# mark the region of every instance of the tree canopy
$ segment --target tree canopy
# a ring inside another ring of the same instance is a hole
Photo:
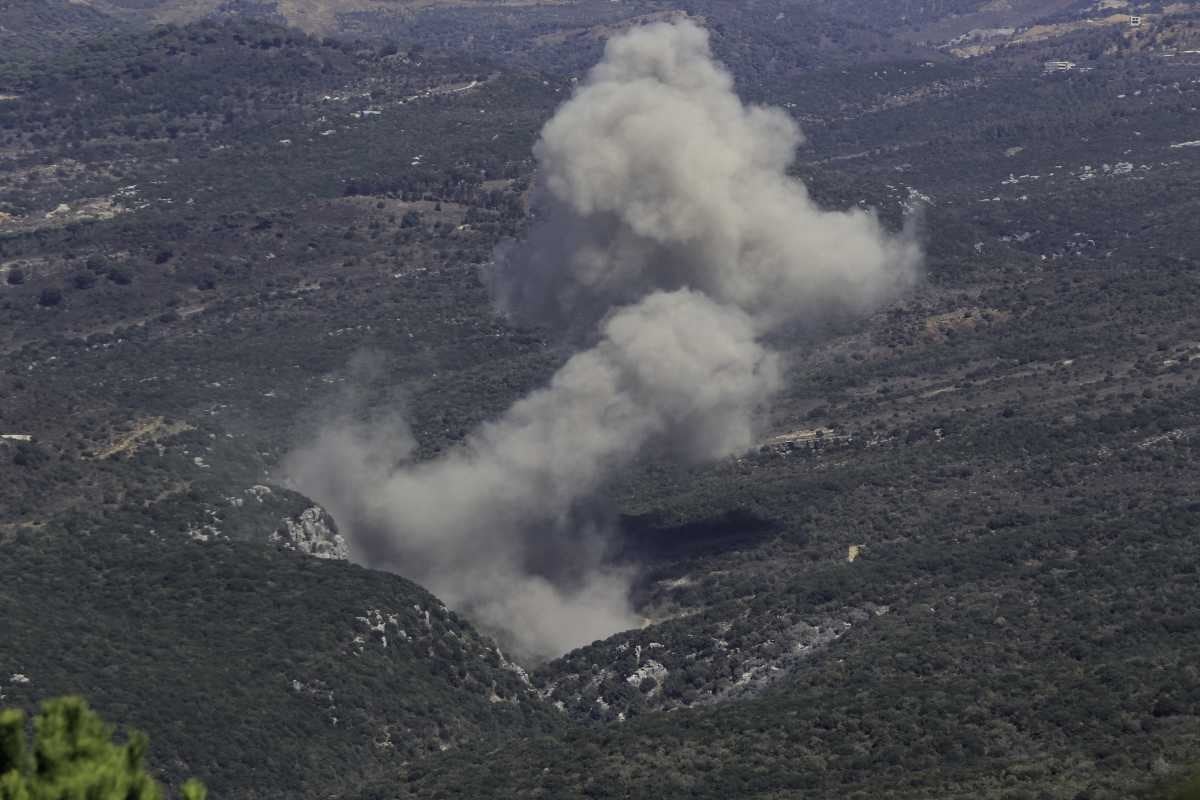
[[[143,764],[148,745],[148,738],[141,732],[132,731],[123,745],[114,741],[114,728],[106,723],[79,697],[71,696],[47,700],[33,722],[34,735],[32,747],[27,743],[25,714],[17,709],[0,710],[0,800],[159,800],[164,797],[163,789],[148,772]],[[203,784],[193,778],[180,787],[183,800],[205,800],[207,792]]]

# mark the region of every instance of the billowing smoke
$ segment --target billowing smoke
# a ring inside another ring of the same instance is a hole
[[[508,310],[568,322],[595,319],[617,304],[634,302],[651,290],[691,287],[719,302],[737,305],[766,326],[835,306],[861,310],[875,305],[912,279],[921,253],[912,236],[888,237],[868,211],[826,212],[815,207],[802,183],[785,174],[803,137],[792,119],[779,109],[743,105],[734,92],[731,76],[711,57],[706,31],[690,22],[646,26],[610,41],[604,58],[576,94],[545,127],[536,149],[548,206],[528,241],[498,265],[496,286],[499,300]]]
[[[710,461],[746,450],[755,440],[755,422],[781,381],[778,360],[758,339],[779,323],[805,319],[831,306],[866,309],[912,280],[920,251],[908,235],[890,236],[868,212],[822,212],[786,171],[802,138],[792,120],[779,110],[744,106],[734,93],[732,78],[711,58],[706,31],[690,22],[644,26],[611,40],[601,63],[545,127],[536,149],[541,178],[540,207],[529,238],[499,257],[492,274],[497,302],[509,314],[591,331],[590,346],[570,358],[549,383],[470,435],[461,447],[431,462],[407,462],[413,441],[396,425],[336,424],[288,460],[294,485],[325,504],[346,531],[358,560],[412,577],[531,657],[552,655],[637,624],[628,602],[629,572],[604,565],[604,516],[588,506],[608,478],[654,444],[682,460]]]

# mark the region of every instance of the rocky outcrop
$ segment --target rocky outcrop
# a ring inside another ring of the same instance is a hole
[[[281,526],[271,534],[271,541],[286,549],[291,549],[320,558],[340,560],[347,560],[349,555],[347,542],[340,534],[332,517],[322,508],[314,505],[307,508],[297,515],[284,518]]]
[[[630,714],[737,701],[758,696],[775,683],[805,666],[807,660],[816,658],[852,630],[890,612],[890,607],[868,603],[831,613],[802,617],[792,610],[760,615],[744,608],[733,618],[715,618],[703,628],[682,627],[669,621],[650,628],[617,635],[578,650],[539,667],[532,678],[540,696],[573,718],[623,722]]]

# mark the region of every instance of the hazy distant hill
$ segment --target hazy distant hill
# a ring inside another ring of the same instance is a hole
[[[339,32],[341,15],[375,12],[400,16],[410,15],[426,8],[448,6],[474,7],[481,6],[521,9],[543,4],[526,0],[511,2],[507,0],[80,0],[86,4],[104,12],[127,20],[151,23],[182,23],[212,15],[243,15],[274,18],[312,33],[331,34]]]
[[[1082,0],[884,0],[814,0],[813,5],[842,16],[859,16],[871,25],[917,39],[944,40],[971,30],[1017,26],[1045,16],[1071,9],[1084,9],[1095,4]]]
[[[89,8],[109,20],[136,26],[182,24],[204,18],[260,20],[290,26],[315,35],[391,41],[406,49],[414,46],[452,49],[495,61],[524,64],[548,71],[578,73],[595,61],[608,37],[629,26],[681,14],[702,20],[714,31],[716,52],[733,66],[785,76],[816,68],[909,58],[934,59],[948,55],[975,56],[1024,37],[1057,38],[1091,27],[1110,29],[1125,23],[1132,10],[1153,19],[1164,13],[1187,14],[1196,3],[1143,3],[1135,7],[1123,0],[1094,3],[1083,0],[831,0],[622,0],[560,0],[552,3],[529,0],[196,0],[78,0],[77,15]]]
[[[683,8],[697,14],[723,16],[724,0],[704,0],[672,3],[661,0],[557,0],[548,3],[535,0],[77,0],[82,4],[127,21],[146,23],[181,23],[213,15],[241,15],[269,19],[323,35],[343,33],[378,35],[427,17],[463,18],[475,15],[500,22],[501,27],[522,27],[539,36],[555,36],[555,24],[567,36],[585,29],[601,30],[609,21]],[[1043,17],[1066,12],[1083,13],[1124,8],[1128,3],[1099,4],[1078,0],[844,0],[750,0],[733,4],[746,14],[760,17],[763,23],[775,22],[778,13],[807,17],[823,13],[857,25],[899,35],[914,41],[942,41],[973,31],[1025,25]],[[1142,4],[1142,12],[1158,6]]]
[[[257,20],[288,26],[315,35],[392,42],[403,48],[422,47],[450,49],[493,61],[522,64],[551,72],[579,74],[598,58],[606,38],[629,26],[684,13],[705,22],[714,32],[716,49],[721,58],[739,70],[792,76],[814,68],[913,58],[937,60],[948,55],[980,55],[1008,42],[1037,23],[1036,36],[1053,38],[1076,32],[1080,24],[1111,27],[1133,8],[1125,0],[1091,3],[1080,0],[896,0],[880,3],[867,0],[640,0],[559,0],[551,3],[520,0],[80,0],[43,3],[15,0],[0,20],[0,36],[11,42],[13,54],[36,56],[50,46],[78,41],[119,25],[142,28],[207,19]],[[1195,8],[1195,3],[1139,4],[1140,14],[1158,15],[1168,8],[1176,14]]]
[[[96,9],[66,0],[0,0],[0,51],[7,57],[38,57],[68,48],[77,42],[115,28],[118,24],[116,20]]]

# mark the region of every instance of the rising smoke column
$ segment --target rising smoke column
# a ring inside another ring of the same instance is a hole
[[[649,441],[673,442],[682,457],[703,462],[744,450],[753,443],[753,414],[780,384],[776,358],[757,343],[751,319],[736,308],[720,305],[693,291],[653,292],[637,304],[616,310],[605,322],[596,346],[572,356],[545,386],[513,405],[500,419],[481,426],[461,448],[441,458],[392,470],[388,458],[411,452],[411,442],[393,432],[388,447],[376,447],[379,426],[334,425],[289,459],[288,472],[296,486],[325,505],[338,521],[360,561],[411,577],[493,629],[508,633],[517,651],[536,656],[551,655],[637,624],[628,606],[629,575],[599,567],[601,550],[579,551],[580,536],[567,537],[577,547],[570,554],[554,551],[555,539],[579,522],[575,511],[614,471],[630,463]],[[533,564],[547,561],[547,547],[556,556],[573,560],[555,571],[558,582],[532,571]]]
[[[600,538],[579,537],[578,526],[589,524],[578,512],[614,472],[630,464],[648,446],[662,443],[681,459],[706,462],[744,451],[754,442],[754,421],[780,383],[778,359],[757,340],[777,324],[804,319],[831,305],[866,309],[911,281],[920,255],[910,236],[890,237],[868,212],[822,212],[786,172],[801,137],[793,121],[779,110],[742,105],[730,77],[712,58],[705,30],[687,21],[642,27],[610,40],[603,60],[545,127],[535,151],[542,181],[539,214],[529,238],[498,259],[492,277],[497,303],[512,315],[592,329],[591,346],[573,356],[547,384],[471,434],[460,448],[431,462],[394,464],[411,451],[411,440],[350,425],[332,425],[310,446],[292,453],[287,466],[295,486],[327,506],[348,535],[357,560],[414,578],[533,657],[555,654],[637,624],[627,600],[630,575],[602,566]],[[547,552],[567,563],[547,569]],[[570,553],[551,546],[570,541]]]

